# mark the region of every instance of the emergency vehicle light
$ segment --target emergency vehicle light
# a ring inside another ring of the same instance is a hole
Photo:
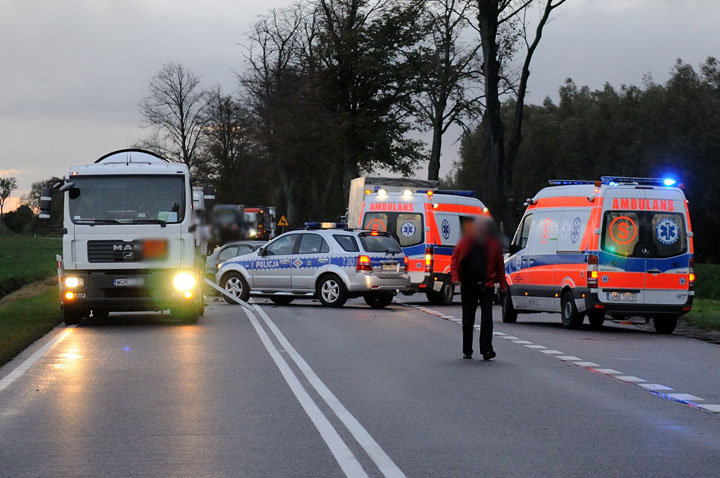
[[[476,195],[475,191],[467,190],[435,190],[434,193],[437,194],[452,195],[466,197],[476,197]]]
[[[562,179],[552,179],[547,182],[551,185],[582,185],[595,184],[595,180],[582,180]]]
[[[308,230],[315,229],[347,229],[348,225],[345,223],[323,222],[306,222],[304,227]]]
[[[665,178],[632,177],[610,176],[602,176],[601,179],[604,184],[630,184],[645,185],[664,186],[669,187],[677,185],[677,180],[669,177]]]

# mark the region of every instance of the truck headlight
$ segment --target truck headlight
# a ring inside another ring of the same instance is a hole
[[[173,285],[175,289],[181,292],[185,292],[190,291],[195,287],[196,283],[196,279],[194,275],[190,273],[186,272],[179,272],[174,276],[173,281]]]
[[[71,276],[64,278],[64,283],[65,287],[72,289],[83,286],[85,281],[81,278]]]

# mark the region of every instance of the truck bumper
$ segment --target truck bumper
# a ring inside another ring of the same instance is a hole
[[[110,311],[145,311],[162,310],[186,304],[199,304],[202,299],[202,277],[199,271],[182,269],[163,270],[93,271],[64,271],[60,286],[62,307],[77,307],[83,309],[100,309]],[[186,290],[177,290],[173,284],[175,276],[181,272],[192,274],[195,279],[194,285]],[[77,277],[82,284],[74,288],[68,288],[63,284],[66,277]]]

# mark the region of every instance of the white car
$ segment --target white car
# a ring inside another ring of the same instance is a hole
[[[367,304],[374,308],[382,308],[390,304],[398,290],[405,290],[410,285],[407,270],[407,259],[400,246],[389,234],[375,231],[348,230],[345,226],[332,223],[306,223],[306,229],[285,233],[257,251],[225,261],[216,275],[217,283],[231,294],[243,300],[248,300],[251,294],[269,297],[274,303],[286,305],[296,298],[317,298],[325,306],[341,307],[349,298],[363,296]],[[224,297],[228,303],[235,304],[231,299]]]

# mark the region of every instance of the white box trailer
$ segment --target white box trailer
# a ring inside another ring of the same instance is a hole
[[[366,197],[371,194],[383,189],[387,192],[402,192],[409,189],[415,194],[419,190],[425,191],[437,189],[438,185],[438,181],[416,179],[412,178],[384,177],[366,176],[355,178],[351,182],[348,205],[347,218],[347,222],[350,227],[355,228],[360,227],[362,211],[362,207]]]

